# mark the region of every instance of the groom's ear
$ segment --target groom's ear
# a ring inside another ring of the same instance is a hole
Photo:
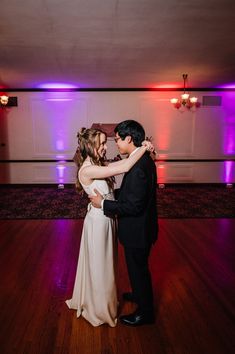
[[[132,137],[130,136],[126,136],[126,138],[125,139],[128,144],[132,142]]]

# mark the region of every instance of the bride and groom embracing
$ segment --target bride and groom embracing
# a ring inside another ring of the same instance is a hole
[[[124,248],[128,274],[132,291],[123,294],[123,300],[136,303],[136,309],[133,313],[120,316],[119,320],[123,324],[131,326],[137,326],[154,323],[155,319],[151,278],[148,262],[151,246],[156,241],[158,229],[156,203],[156,169],[155,164],[149,153],[154,150],[152,143],[145,140],[145,131],[139,123],[133,120],[127,120],[118,124],[115,128],[115,141],[120,153],[129,155],[128,157],[119,161],[108,163],[105,159],[107,137],[105,133],[99,130],[82,128],[78,134],[78,142],[79,146],[75,155],[75,161],[78,166],[77,188],[86,192],[91,200],[84,222],[77,270],[72,298],[66,301],[69,308],[77,310],[77,316],[82,316],[94,326],[106,323],[113,327],[117,324],[117,309],[118,305],[115,276],[117,248],[116,235]],[[113,176],[117,175],[124,173],[123,180],[115,200],[113,190]],[[118,224],[116,229],[116,219]]]

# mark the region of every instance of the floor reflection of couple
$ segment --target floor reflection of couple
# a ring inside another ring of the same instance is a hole
[[[155,318],[154,313],[152,284],[148,264],[148,260],[151,246],[157,239],[156,183],[156,167],[148,151],[153,151],[152,143],[145,141],[145,132],[143,128],[138,122],[131,120],[126,120],[117,125],[115,129],[115,140],[120,153],[127,154],[128,158],[108,164],[105,161],[106,144],[107,138],[105,134],[98,130],[82,128],[78,134],[78,140],[79,146],[75,156],[78,167],[78,173],[77,188],[84,191],[90,196],[91,202],[88,206],[88,210],[84,222],[76,278],[72,298],[66,301],[69,308],[77,310],[77,317],[81,315],[95,327],[105,323],[113,327],[117,324],[117,308],[118,304],[115,277],[116,259],[115,255],[117,250],[115,226],[115,217],[118,221],[117,235],[124,248],[128,273],[132,291],[123,295],[124,300],[136,303],[136,311],[130,314],[120,316],[120,322],[127,325],[132,326],[154,323]],[[125,173],[119,192],[115,201],[113,191],[113,176]]]

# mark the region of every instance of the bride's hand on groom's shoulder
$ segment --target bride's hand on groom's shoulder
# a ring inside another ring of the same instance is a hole
[[[146,150],[152,152],[150,153],[155,153],[155,148],[151,141],[147,140],[145,140],[142,142],[142,146],[144,146],[148,149]]]

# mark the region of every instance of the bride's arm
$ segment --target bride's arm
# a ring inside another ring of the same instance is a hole
[[[120,161],[114,162],[116,163],[110,163],[109,165],[105,166],[100,166],[94,165],[83,168],[82,173],[84,178],[91,179],[98,179],[105,178],[128,172],[133,166],[143,155],[148,149],[148,147],[146,146],[141,146],[134,154]]]
[[[123,159],[116,161],[109,161],[107,164],[108,167],[111,163],[112,165],[113,166],[117,166],[123,163],[123,160],[127,159],[126,158],[125,156]]]

